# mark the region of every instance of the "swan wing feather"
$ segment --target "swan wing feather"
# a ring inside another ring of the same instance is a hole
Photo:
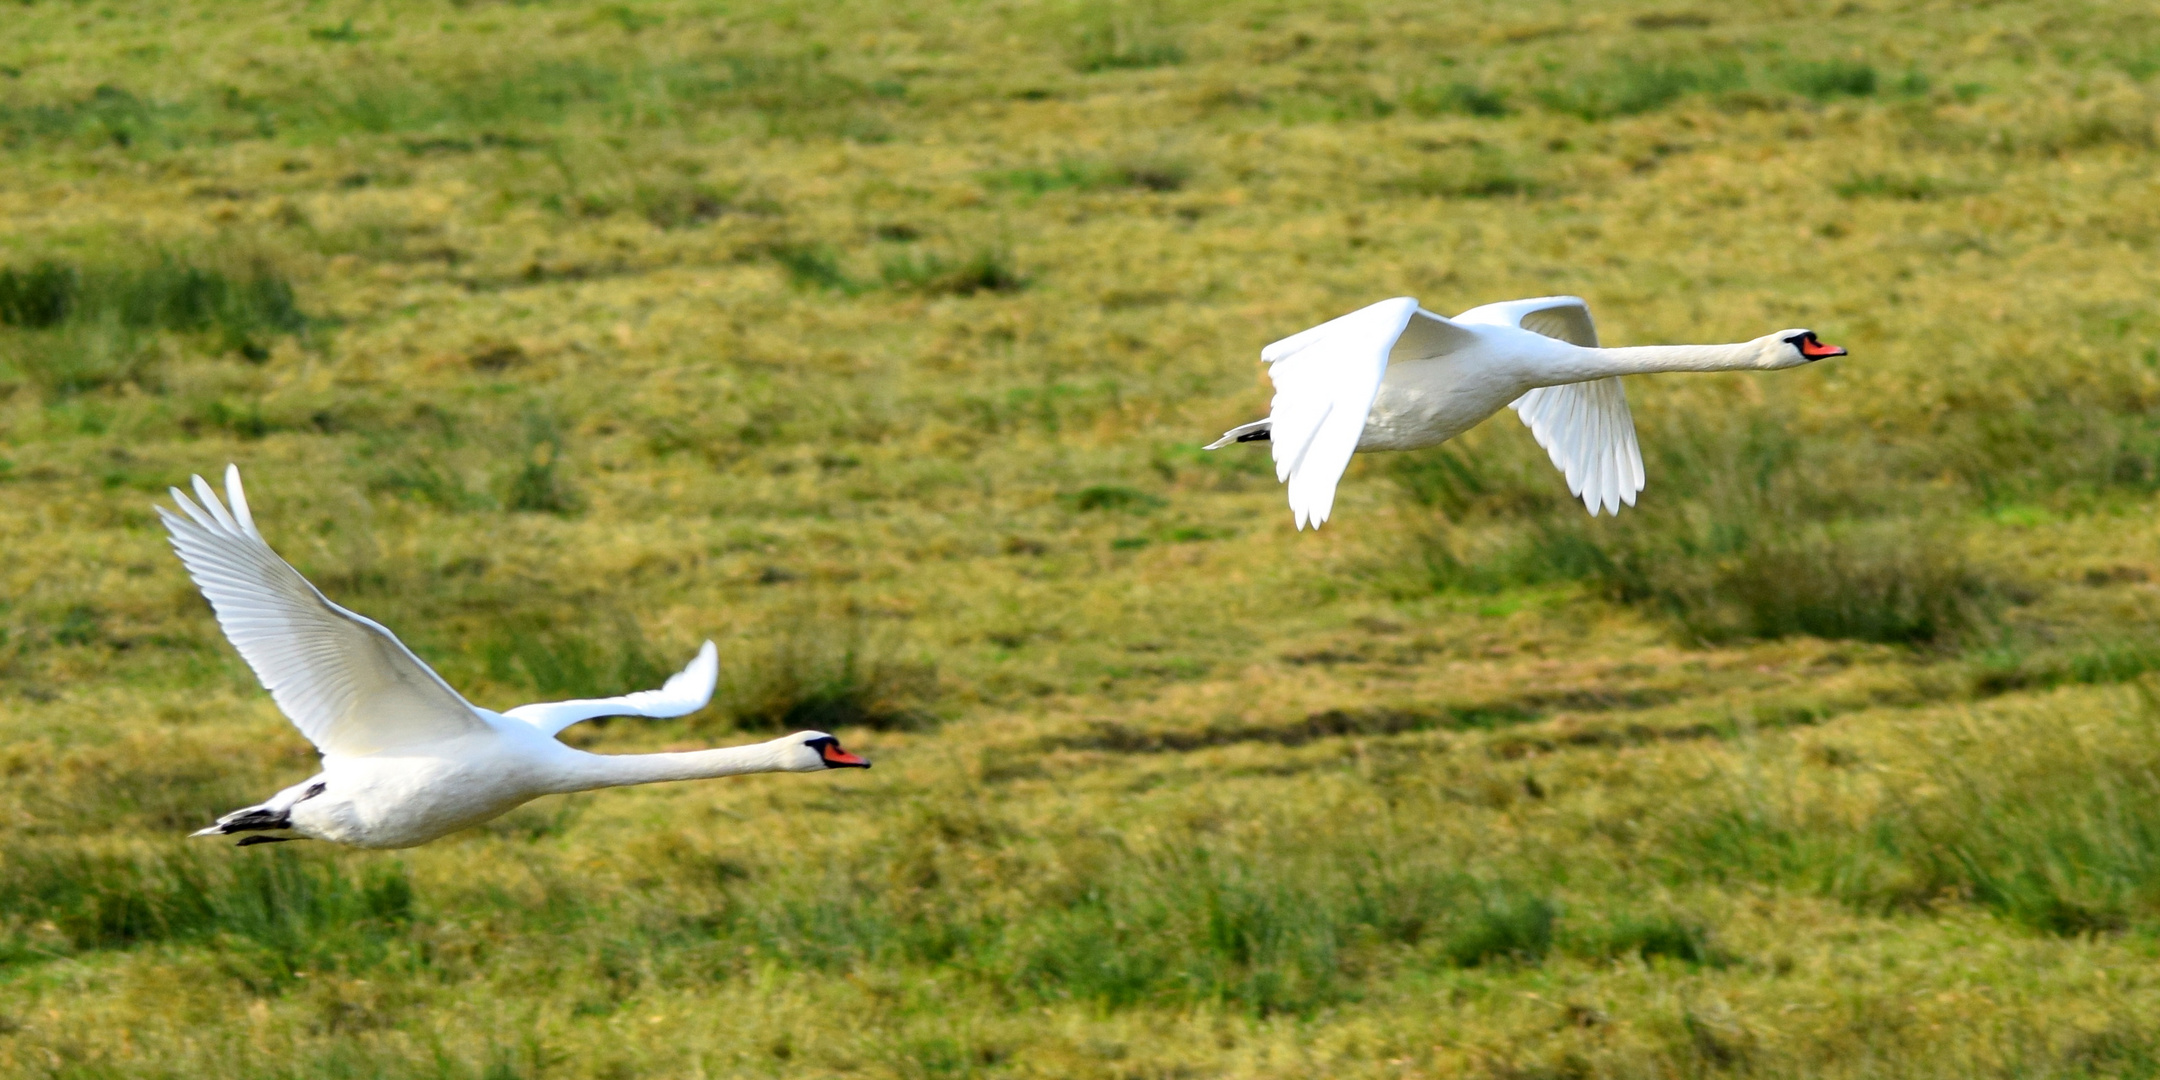
[[[1386,369],[1390,352],[1419,308],[1414,298],[1395,298],[1368,306],[1269,345],[1261,352],[1276,390],[1270,409],[1270,440],[1279,480],[1287,485],[1289,502],[1299,529],[1324,523],[1330,515],[1338,482],[1356,448]]]
[[[1602,511],[1616,514],[1622,505],[1633,505],[1644,484],[1645,472],[1631,414],[1618,376],[1539,388],[1523,395],[1511,405],[1564,476],[1570,490],[1594,516]],[[1576,296],[1552,296],[1494,303],[1474,308],[1455,316],[1456,321],[1514,326],[1585,348],[1600,348],[1597,330],[1586,303]]]
[[[715,690],[718,673],[717,651],[712,641],[706,641],[696,656],[659,689],[636,692],[616,697],[530,704],[507,710],[504,715],[528,723],[551,736],[582,720],[606,716],[638,716],[652,718],[668,718],[688,715],[707,706]]]
[[[1594,321],[1584,300],[1573,296],[1552,296],[1492,303],[1467,310],[1453,317],[1455,322],[1492,324],[1517,327],[1585,348],[1599,348],[1600,344]]]
[[[175,487],[170,491],[180,511],[156,507],[177,554],[212,607],[221,628],[284,713],[322,753],[361,757],[491,729],[474,708],[382,625],[331,602],[267,544],[253,522],[236,467],[228,466],[226,481],[230,510],[200,475],[192,482],[201,506]]]
[[[1571,494],[1581,499],[1593,517],[1602,511],[1616,514],[1622,505],[1633,505],[1645,484],[1645,471],[1632,419],[1619,376],[1533,389],[1511,404],[1565,478]]]

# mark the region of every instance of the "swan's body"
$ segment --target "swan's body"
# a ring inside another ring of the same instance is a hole
[[[1450,318],[1424,310],[1411,297],[1383,301],[1268,345],[1261,353],[1277,389],[1269,418],[1232,429],[1207,449],[1238,442],[1269,441],[1299,529],[1327,521],[1340,477],[1354,452],[1417,449],[1453,438],[1511,404],[1593,515],[1633,504],[1646,479],[1620,376],[1677,371],[1773,370],[1845,353],[1800,328],[1730,345],[1601,348],[1586,304],[1577,297],[1550,297],[1483,305]]]
[[[322,752],[322,772],[258,805],[235,811],[193,835],[249,834],[241,845],[306,837],[372,848],[410,847],[485,821],[539,796],[615,786],[765,772],[869,766],[824,732],[803,732],[748,746],[680,753],[604,756],[577,751],[554,736],[579,720],[603,716],[680,717],[704,707],[713,692],[719,666],[712,642],[660,689],[611,698],[525,705],[502,714],[470,705],[383,626],[332,603],[270,549],[253,523],[236,468],[227,468],[229,511],[200,476],[193,479],[200,506],[173,488],[180,514],[158,507],[176,551],[214,609],[221,627],[294,725]]]

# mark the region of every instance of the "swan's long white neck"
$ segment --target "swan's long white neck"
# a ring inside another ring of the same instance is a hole
[[[776,771],[797,771],[801,747],[798,743],[777,741],[744,746],[686,752],[627,755],[598,755],[579,753],[563,768],[558,779],[560,793],[659,782],[691,780]]]
[[[1714,345],[1641,346],[1574,350],[1561,365],[1571,377],[1564,381],[1583,381],[1612,376],[1675,372],[1708,372],[1732,370],[1759,370],[1778,366],[1770,346],[1776,345],[1775,339],[1758,339],[1750,342]]]

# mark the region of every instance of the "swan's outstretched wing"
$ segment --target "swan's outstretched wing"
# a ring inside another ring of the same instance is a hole
[[[1323,524],[1330,515],[1338,482],[1358,444],[1390,358],[1399,341],[1416,346],[1419,355],[1437,355],[1458,338],[1469,340],[1448,320],[1420,310],[1414,298],[1397,298],[1380,302],[1268,345],[1261,353],[1277,391],[1271,404],[1270,437],[1279,480],[1285,482],[1298,528]]]
[[[1532,389],[1511,404],[1565,478],[1571,493],[1580,498],[1593,517],[1602,510],[1616,514],[1622,504],[1633,505],[1645,484],[1645,471],[1630,412],[1618,376],[1586,382]]]
[[[1585,301],[1574,296],[1552,296],[1487,304],[1467,310],[1453,317],[1455,322],[1493,324],[1517,327],[1585,348],[1600,348],[1598,335]]]
[[[1602,510],[1616,514],[1622,504],[1632,505],[1645,484],[1645,472],[1637,437],[1619,377],[1533,389],[1511,404],[1562,473],[1570,489],[1594,516]],[[1578,297],[1558,296],[1483,305],[1456,316],[1457,321],[1511,325],[1587,348],[1599,348],[1599,338],[1586,304]]]
[[[547,734],[552,735],[582,720],[605,716],[635,716],[665,718],[687,715],[705,707],[714,692],[718,672],[717,653],[713,642],[707,641],[693,660],[680,672],[668,679],[662,688],[602,699],[586,699],[524,705],[507,711],[504,715],[527,722]]]
[[[228,466],[226,482],[230,511],[201,476],[193,478],[200,507],[177,488],[170,491],[184,516],[157,506],[178,555],[212,607],[222,629],[288,718],[322,753],[355,756],[380,753],[490,729],[476,711],[385,627],[329,601],[267,545],[252,520],[236,467]]]

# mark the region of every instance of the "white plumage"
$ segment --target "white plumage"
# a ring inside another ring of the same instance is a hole
[[[1620,376],[1672,371],[1772,370],[1846,353],[1820,342],[1812,331],[1795,328],[1734,345],[1602,348],[1586,303],[1575,297],[1559,296],[1487,304],[1448,318],[1423,309],[1413,297],[1382,301],[1271,344],[1261,351],[1276,389],[1269,418],[1232,429],[1206,448],[1268,440],[1298,528],[1327,521],[1341,475],[1355,452],[1412,449],[1444,443],[1506,406],[1512,406],[1592,515],[1632,505],[1647,480]]]
[[[194,835],[248,834],[242,844],[311,837],[366,847],[409,847],[489,819],[540,795],[620,785],[765,772],[869,766],[824,732],[802,732],[750,746],[682,753],[611,756],[587,754],[557,741],[553,735],[582,719],[615,715],[674,717],[697,711],[709,702],[718,675],[717,652],[709,640],[687,667],[659,689],[619,697],[526,705],[499,714],[470,704],[383,626],[330,601],[268,546],[252,519],[236,466],[225,475],[229,509],[200,475],[192,480],[200,504],[173,488],[178,511],[157,507],[177,553],[213,608],[219,624],[281,709],[322,754],[322,772],[261,804],[228,814]]]
[[[158,506],[176,551],[215,612],[221,628],[289,719],[324,755],[362,756],[489,731],[479,713],[382,625],[332,603],[268,547],[254,523],[235,467],[228,467],[227,484],[230,512],[200,475],[192,479],[200,506],[175,489],[171,492],[186,519]]]

